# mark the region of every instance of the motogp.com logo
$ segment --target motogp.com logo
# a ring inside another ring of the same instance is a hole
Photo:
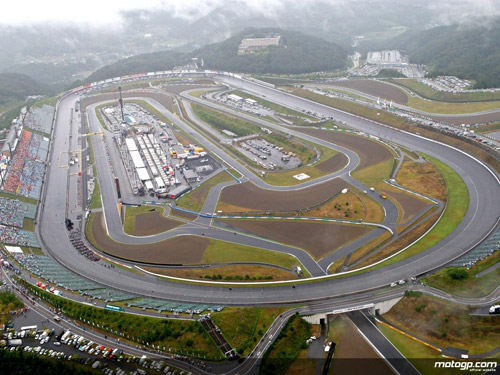
[[[439,361],[435,362],[435,368],[441,368],[458,369],[466,371],[484,371],[490,369],[495,369],[497,366],[497,362],[485,361],[457,361],[454,360],[450,361]]]

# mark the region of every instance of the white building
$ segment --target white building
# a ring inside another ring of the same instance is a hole
[[[251,53],[255,51],[267,49],[270,46],[276,46],[280,45],[281,36],[274,36],[276,37],[258,38],[246,38],[242,40],[238,48],[239,52],[247,53]]]
[[[368,52],[367,59],[367,64],[375,64],[373,65],[382,64],[408,64],[408,55],[403,55],[397,50],[384,50],[382,51],[374,51]]]

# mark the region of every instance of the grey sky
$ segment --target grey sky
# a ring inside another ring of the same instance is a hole
[[[252,13],[264,13],[268,15],[276,14],[291,9],[303,6],[310,7],[319,2],[331,4],[341,8],[348,7],[351,0],[103,0],[87,0],[83,2],[77,2],[70,0],[16,0],[3,2],[0,9],[0,24],[25,26],[44,23],[83,26],[90,26],[121,27],[123,19],[122,15],[123,11],[140,10],[154,11],[159,10],[165,10],[181,18],[195,20],[222,5],[229,6],[236,6]],[[410,1],[435,10],[444,21],[452,21],[457,18],[464,20],[470,15],[474,16],[500,14],[500,0],[400,0],[401,2]],[[392,0],[355,0],[364,2],[375,7],[377,2],[384,2],[391,1],[396,4],[399,2]]]

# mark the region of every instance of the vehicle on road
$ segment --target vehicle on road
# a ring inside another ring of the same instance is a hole
[[[489,310],[489,314],[500,314],[500,305],[495,305],[491,306]]]

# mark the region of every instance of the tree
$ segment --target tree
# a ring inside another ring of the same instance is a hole
[[[447,269],[447,273],[450,278],[454,280],[463,280],[467,279],[469,275],[468,274],[467,270],[463,268],[453,268],[448,270]]]

